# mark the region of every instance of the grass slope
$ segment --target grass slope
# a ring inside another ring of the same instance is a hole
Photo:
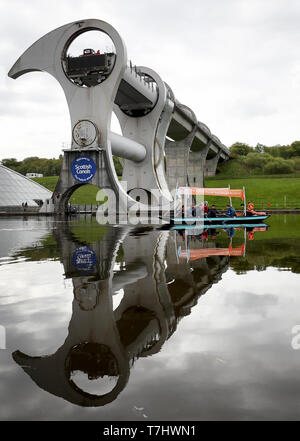
[[[80,204],[78,205],[91,204],[96,205],[97,203],[96,196],[99,190],[99,188],[95,186],[90,184],[86,184],[77,189],[73,194],[70,200],[71,204]],[[51,191],[54,191],[56,184],[58,180],[58,176],[47,176],[49,177],[34,178],[35,181],[47,188]]]
[[[284,208],[286,199],[286,208],[300,208],[300,179],[298,178],[265,177],[247,178],[239,178],[225,177],[222,179],[219,177],[207,178],[205,180],[206,187],[228,187],[228,183],[232,189],[242,189],[245,185],[246,193],[246,199],[253,201],[257,208]],[[219,198],[207,197],[208,203],[214,203],[219,207],[223,207],[228,202],[228,198]],[[233,199],[233,204],[237,209],[241,202],[239,199]]]
[[[263,170],[260,170],[256,168],[251,168],[242,160],[246,158],[239,157],[239,158],[230,160],[225,162],[219,163],[218,168],[218,172],[216,177],[222,179],[227,177],[234,178],[242,178],[249,177],[257,178],[255,177],[266,178],[277,178],[281,177],[287,179],[292,177],[296,177],[300,178],[300,171],[297,172],[277,175],[266,175]]]
[[[291,175],[277,176],[241,177],[237,178],[220,174],[215,177],[205,179],[205,183],[206,187],[228,187],[229,183],[231,188],[242,189],[244,185],[246,189],[246,198],[253,201],[257,209],[264,208],[285,208],[285,203],[287,208],[300,208],[300,179]],[[73,204],[97,204],[96,197],[99,188],[89,184],[85,184],[73,193],[70,202]],[[54,191],[58,178],[57,176],[50,176],[52,177],[34,178],[35,181],[52,191]],[[206,197],[210,204],[215,203],[218,208],[224,208],[228,202],[228,198],[222,198]],[[238,199],[233,199],[233,207],[240,208],[241,201]]]

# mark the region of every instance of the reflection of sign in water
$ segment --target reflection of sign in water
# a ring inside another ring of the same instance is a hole
[[[93,269],[97,262],[97,257],[94,251],[92,250],[87,246],[83,246],[78,248],[73,252],[72,259],[72,263],[78,270],[86,272],[93,270]]]
[[[6,330],[4,326],[0,325],[0,349],[6,349]]]
[[[91,158],[84,156],[82,156],[75,159],[72,164],[71,169],[73,177],[79,182],[83,182],[84,183],[91,181],[95,175],[96,170],[96,166],[94,162]]]

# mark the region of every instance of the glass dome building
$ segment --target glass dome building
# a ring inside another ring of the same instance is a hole
[[[0,164],[0,211],[4,212],[15,211],[22,208],[22,204],[27,204],[27,206],[37,210],[43,201],[52,197],[52,192],[39,184],[24,176]]]

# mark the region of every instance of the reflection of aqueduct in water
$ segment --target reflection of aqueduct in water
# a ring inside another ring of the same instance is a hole
[[[52,198],[53,204],[47,208],[60,213],[65,212],[70,195],[81,185],[91,183],[101,188],[109,188],[113,190],[118,200],[120,209],[130,209],[139,200],[141,209],[148,209],[150,191],[157,196],[150,201],[152,212],[160,208],[163,203],[172,205],[173,199],[172,191],[178,186],[192,185],[202,187],[204,183],[204,174],[214,175],[218,161],[228,159],[229,151],[210,131],[206,125],[198,121],[192,110],[178,102],[169,86],[163,82],[157,73],[146,67],[134,67],[127,62],[126,48],[120,36],[112,26],[100,20],[91,19],[70,23],[52,31],[37,41],[25,51],[10,70],[9,77],[16,78],[31,71],[47,71],[61,84],[68,103],[71,120],[72,136],[71,150],[64,150],[63,166],[58,183]],[[72,58],[67,55],[69,46],[79,35],[92,30],[101,31],[110,37],[116,53],[89,54]],[[113,154],[123,159],[123,170],[122,183],[118,181],[113,162]],[[113,110],[119,119],[123,136],[115,134],[109,130]]]
[[[32,357],[19,351],[14,352],[13,358],[33,380],[41,388],[72,403],[84,406],[101,406],[113,401],[126,386],[129,376],[131,367],[136,359],[157,353],[176,330],[178,323],[183,316],[189,315],[193,306],[197,304],[198,298],[221,279],[221,274],[227,270],[230,258],[226,256],[206,257],[189,263],[186,258],[179,258],[178,249],[185,246],[185,240],[175,231],[162,231],[150,229],[146,232],[141,230],[133,235],[129,228],[108,228],[101,241],[88,245],[79,242],[69,229],[55,232],[60,249],[66,278],[72,278],[74,290],[73,310],[65,342],[54,354],[36,357]],[[103,395],[92,393],[82,389],[74,380],[73,374],[78,371],[86,373],[91,380],[106,376],[117,378],[114,388]],[[113,297],[122,287],[124,291],[121,303],[113,310]],[[203,244],[196,241],[194,247],[201,248]],[[208,246],[216,246],[213,242]]]

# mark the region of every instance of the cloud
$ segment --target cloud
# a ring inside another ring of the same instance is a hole
[[[248,1],[244,0],[190,0],[184,7],[175,6],[172,0],[146,2],[111,0],[62,1],[55,0],[49,3],[35,0],[16,0],[0,3],[1,24],[0,29],[1,42],[0,51],[1,60],[0,123],[4,127],[17,127],[21,133],[26,131],[29,118],[36,121],[30,144],[25,147],[33,152],[37,152],[43,139],[44,152],[59,154],[62,142],[70,142],[69,115],[63,96],[49,79],[42,80],[33,73],[14,81],[7,78],[7,72],[24,50],[49,31],[75,20],[94,17],[111,23],[120,33],[126,44],[129,58],[135,63],[153,68],[169,84],[180,101],[193,109],[200,120],[206,123],[222,142],[229,145],[238,140],[254,145],[260,142],[269,145],[290,143],[298,137],[298,128],[300,97],[298,93],[300,56],[297,49],[300,42],[300,3],[295,0],[290,0],[288,8],[283,0]],[[5,138],[4,143],[9,143],[19,159],[25,157],[18,138],[13,139],[2,129]],[[48,128],[49,116],[54,117],[52,134]],[[20,82],[24,92],[20,94]],[[44,136],[49,133],[49,140]]]

